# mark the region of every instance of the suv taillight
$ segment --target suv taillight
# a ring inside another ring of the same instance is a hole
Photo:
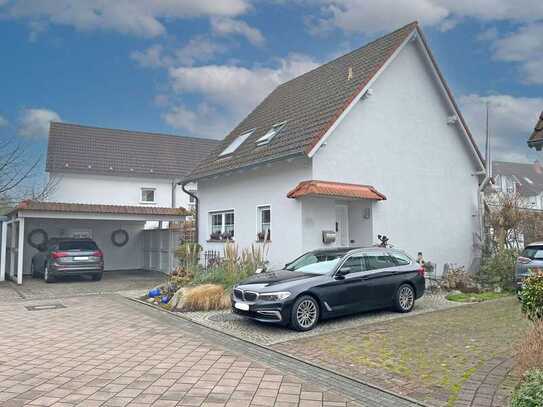
[[[103,254],[101,250],[96,250],[98,251],[94,251],[92,254],[92,256],[97,257],[103,257]]]
[[[531,259],[526,257],[520,256],[517,258],[517,262],[521,263],[522,264],[527,264],[531,262]]]
[[[63,258],[61,257],[66,257],[70,256],[70,254],[66,252],[59,251],[55,251],[51,253],[51,257],[54,259]]]

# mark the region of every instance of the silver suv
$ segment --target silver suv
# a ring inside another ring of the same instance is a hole
[[[521,291],[523,285],[524,279],[533,273],[543,270],[543,242],[535,242],[526,246],[522,253],[517,259],[515,267],[515,274],[517,291]]]

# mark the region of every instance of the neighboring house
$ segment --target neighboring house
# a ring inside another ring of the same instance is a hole
[[[543,210],[543,167],[539,162],[529,163],[501,162],[493,162],[493,169],[494,183],[487,190],[487,201],[491,204],[497,200],[496,194],[500,193],[513,196],[515,195],[521,198],[521,203],[526,209]]]
[[[137,205],[193,209],[194,200],[182,190],[178,183],[184,177],[217,146],[218,141],[209,139],[101,128],[53,122],[50,127],[46,169],[51,181],[51,190],[46,199],[51,202],[120,205]],[[189,184],[186,190],[196,190],[196,184]]]
[[[536,125],[528,141],[528,146],[531,148],[535,148],[538,152],[539,150],[540,152],[543,147],[543,112],[542,112]]]
[[[403,248],[415,257],[419,250],[441,270],[445,262],[474,267],[480,255],[480,185],[487,180],[483,160],[439,70],[418,25],[413,23],[279,86],[228,135],[210,157],[197,166],[184,182],[198,182],[199,241],[205,249],[222,250],[226,240],[232,237],[241,249],[259,243],[270,230],[269,257],[272,266],[279,266],[308,250],[330,246],[363,246],[375,244],[378,234],[387,235],[393,245]]]

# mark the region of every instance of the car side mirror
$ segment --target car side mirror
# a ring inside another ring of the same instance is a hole
[[[291,263],[287,263],[285,264],[283,269],[285,270],[289,267]]]
[[[335,278],[341,279],[345,277],[345,276],[351,272],[351,267],[343,267],[337,271],[335,276],[337,277]]]

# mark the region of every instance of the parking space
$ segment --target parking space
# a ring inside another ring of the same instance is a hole
[[[193,321],[236,337],[258,344],[268,346],[302,338],[312,337],[349,328],[354,328],[376,323],[402,318],[406,318],[430,312],[452,308],[463,305],[462,303],[449,301],[440,293],[434,294],[428,293],[417,302],[412,312],[403,314],[388,310],[369,312],[321,322],[312,331],[304,332],[297,332],[286,328],[253,321],[233,314],[229,311],[191,312],[179,314]]]
[[[164,274],[157,272],[138,270],[123,270],[121,271],[111,271],[105,272],[101,281],[93,281],[88,277],[82,277],[76,276],[63,278],[54,283],[50,284],[46,283],[43,279],[35,279],[29,278],[25,280],[23,285],[18,285],[12,282],[4,282],[0,283],[0,302],[10,302],[16,300],[26,300],[56,298],[65,298],[75,296],[121,292],[137,296],[144,292],[150,288],[163,282],[165,278]]]

